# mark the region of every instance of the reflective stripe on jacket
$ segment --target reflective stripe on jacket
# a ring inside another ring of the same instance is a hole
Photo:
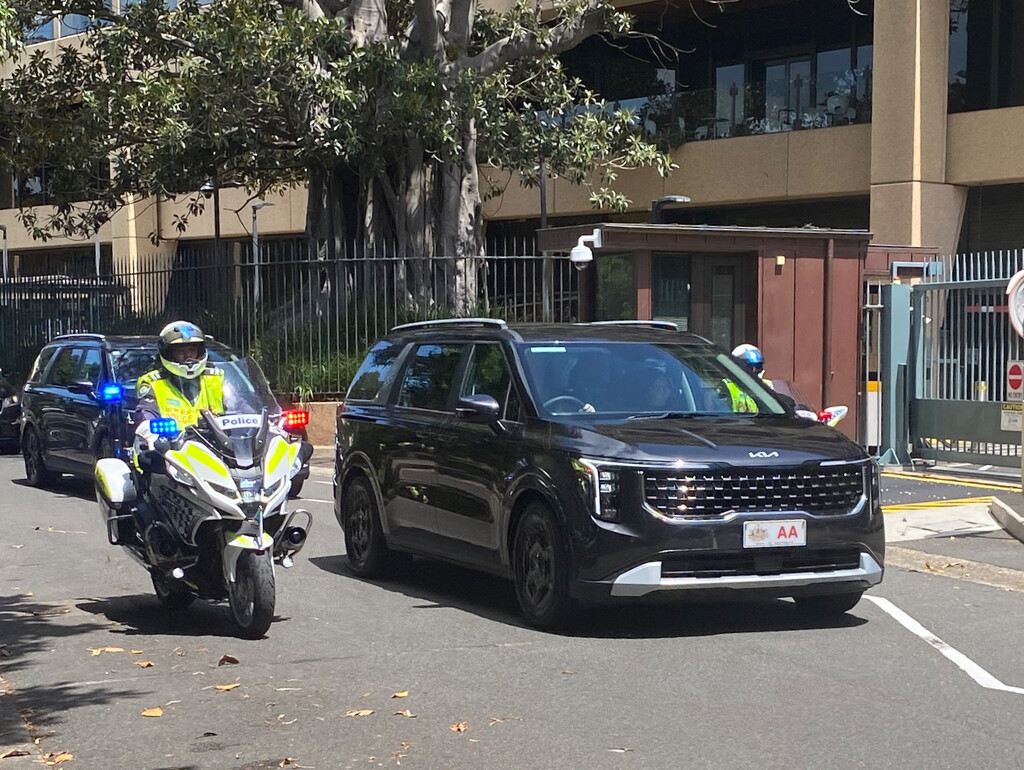
[[[734,413],[757,413],[757,407],[755,402],[750,396],[743,392],[739,385],[730,380],[726,379],[724,382],[729,392],[731,402],[731,407]]]

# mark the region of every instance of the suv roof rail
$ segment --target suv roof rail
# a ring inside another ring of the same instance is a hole
[[[436,326],[462,325],[473,326],[483,326],[501,329],[508,328],[505,320],[493,318],[474,317],[472,318],[459,318],[441,319],[413,322],[396,326],[391,329],[392,332],[402,330],[421,328],[428,328]]]
[[[675,322],[650,320],[611,320],[607,321],[599,321],[589,322],[580,325],[610,325],[633,326],[644,326],[654,328],[678,331],[678,326]]]
[[[54,342],[58,340],[84,339],[101,341],[105,339],[104,335],[96,333],[70,333],[58,335],[50,341]]]

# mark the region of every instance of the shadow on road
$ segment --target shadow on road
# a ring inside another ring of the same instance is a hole
[[[813,618],[801,613],[793,602],[784,600],[740,601],[698,601],[672,598],[648,602],[632,601],[606,605],[584,605],[560,635],[585,638],[665,638],[773,631],[790,631],[819,628],[852,628],[868,623],[858,612],[860,605],[850,613],[831,618]],[[430,603],[414,605],[416,609],[443,607],[454,608],[502,623],[524,627],[510,582],[498,577],[452,565],[417,558],[397,569],[393,580],[362,581]],[[362,580],[350,573],[344,556],[312,557],[308,561],[319,569],[351,579]]]
[[[32,597],[23,595],[0,596],[0,673],[11,685],[16,705],[31,729],[37,732],[65,720],[69,711],[80,706],[110,703],[139,693],[100,685],[85,685],[74,682],[68,682],[31,686],[19,686],[19,671],[32,665],[34,656],[51,651],[55,639],[80,635],[104,628],[104,624],[88,622],[63,623],[58,620],[72,610],[64,604],[47,604],[36,602]],[[0,735],[13,735],[22,725],[2,723],[0,727]],[[0,719],[15,720],[15,711],[3,708],[0,712]]]
[[[93,483],[90,479],[85,479],[73,476],[62,476],[49,487],[41,491],[59,498],[76,498],[95,502],[95,489]],[[11,484],[30,489],[35,489],[25,478],[11,479]]]
[[[197,599],[186,609],[172,611],[164,608],[153,594],[137,594],[112,597],[106,599],[84,601],[76,605],[79,609],[122,625],[122,629],[114,629],[112,633],[125,635],[221,636],[234,637],[237,631],[226,605],[216,605]],[[288,619],[275,615],[274,624]]]

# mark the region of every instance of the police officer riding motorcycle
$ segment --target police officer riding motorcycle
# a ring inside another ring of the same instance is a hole
[[[159,600],[170,609],[185,608],[193,599],[228,600],[236,624],[245,638],[258,638],[266,632],[274,616],[275,590],[274,563],[292,567],[292,556],[302,548],[313,519],[306,510],[286,511],[290,482],[301,467],[300,444],[289,440],[276,415],[269,414],[256,383],[266,382],[254,361],[239,359],[209,366],[204,333],[193,323],[179,321],[166,325],[159,336],[159,367],[137,380],[136,430],[129,465],[120,458],[103,458],[95,466],[97,497],[111,544],[122,546],[149,571]]]

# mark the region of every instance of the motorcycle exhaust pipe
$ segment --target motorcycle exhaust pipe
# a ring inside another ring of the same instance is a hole
[[[305,541],[307,536],[307,532],[303,527],[294,526],[286,529],[284,536],[284,539],[287,544],[296,548],[301,547]]]
[[[286,521],[275,537],[275,557],[281,560],[281,565],[287,568],[293,565],[292,557],[301,550],[305,543],[312,525],[312,515],[304,509],[298,509],[291,513]],[[305,519],[303,527],[293,523],[297,517],[300,522]]]

